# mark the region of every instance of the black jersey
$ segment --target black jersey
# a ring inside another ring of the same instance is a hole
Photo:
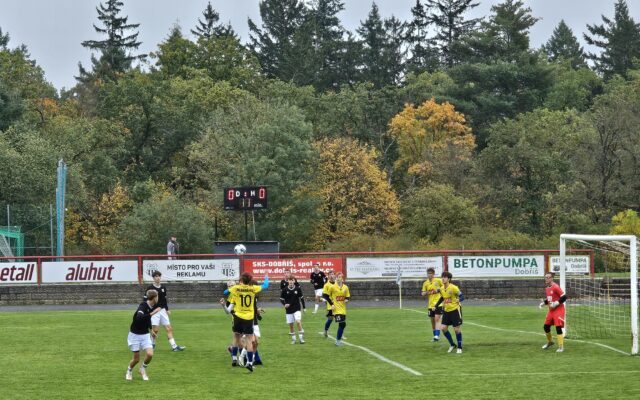
[[[292,314],[297,311],[300,311],[302,305],[302,308],[306,308],[302,290],[299,286],[295,286],[292,290],[288,286],[281,291],[280,301],[283,305],[287,304],[291,305],[285,309],[285,314]]]
[[[162,283],[159,288],[152,284],[152,285],[148,286],[145,292],[149,290],[156,290],[158,293],[158,299],[156,307],[160,308],[164,308],[165,310],[169,310],[169,309],[167,301],[167,295],[166,286]],[[146,301],[146,296],[145,299]]]
[[[288,287],[288,280],[284,279],[283,278],[280,282],[280,286],[281,290],[283,290]],[[296,278],[294,278],[295,285],[296,287],[300,287],[300,286]]]
[[[323,289],[324,285],[327,281],[328,280],[324,272],[322,271],[317,272],[319,273],[312,272],[310,275],[310,281],[313,285],[314,289]]]
[[[136,334],[147,334],[152,327],[151,322],[151,315],[150,315],[154,308],[150,307],[146,301],[140,304],[137,309],[133,316],[133,319],[130,328],[130,332]]]

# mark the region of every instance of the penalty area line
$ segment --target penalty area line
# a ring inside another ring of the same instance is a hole
[[[392,365],[405,371],[417,376],[422,376],[423,374],[408,367],[395,361],[389,359],[363,346],[358,345],[350,343],[343,340],[340,342],[344,345],[353,347],[357,348],[378,359],[382,361]],[[337,339],[328,334],[328,337],[333,340]],[[324,335],[324,332],[317,332],[321,335]]]
[[[493,327],[471,322],[463,322],[469,325],[480,327],[486,329],[505,332],[509,332],[527,334],[535,335],[540,336],[545,336],[543,333],[527,331],[510,329],[501,328],[497,327]],[[621,354],[630,356],[631,354],[627,352],[618,349],[601,343],[582,340],[576,339],[564,339],[572,342],[583,343],[593,345],[607,349]],[[403,309],[405,310],[428,315],[428,313],[423,311],[412,309]]]

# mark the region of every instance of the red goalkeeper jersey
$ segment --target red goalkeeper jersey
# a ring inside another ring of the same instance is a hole
[[[554,282],[550,287],[545,288],[546,299],[549,305],[553,302],[560,300],[560,297],[564,295],[564,291],[562,289],[558,284]],[[559,310],[564,309],[564,304],[560,304],[555,310]]]

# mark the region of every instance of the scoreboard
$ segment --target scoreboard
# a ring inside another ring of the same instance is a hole
[[[224,189],[224,210],[247,210],[266,209],[268,204],[267,199],[267,186],[257,186],[255,187],[233,187]]]

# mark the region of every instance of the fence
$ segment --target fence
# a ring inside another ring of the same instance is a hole
[[[426,268],[433,267],[438,275],[443,271],[451,271],[455,278],[539,277],[556,266],[558,250],[442,250],[438,251],[396,252],[344,252],[247,254],[240,256],[225,254],[191,254],[171,256],[153,254],[131,255],[69,256],[38,256],[15,258],[0,257],[0,284],[118,283],[152,281],[151,273],[156,270],[162,272],[164,281],[185,281],[216,282],[239,278],[240,274],[246,271],[258,277],[266,275],[276,279],[282,278],[286,273],[291,273],[299,279],[307,279],[316,263],[324,271],[342,272],[349,280],[390,280],[400,276],[405,280],[422,279],[426,276]],[[572,251],[572,261],[567,265],[576,273],[594,273],[594,258],[591,250]]]

